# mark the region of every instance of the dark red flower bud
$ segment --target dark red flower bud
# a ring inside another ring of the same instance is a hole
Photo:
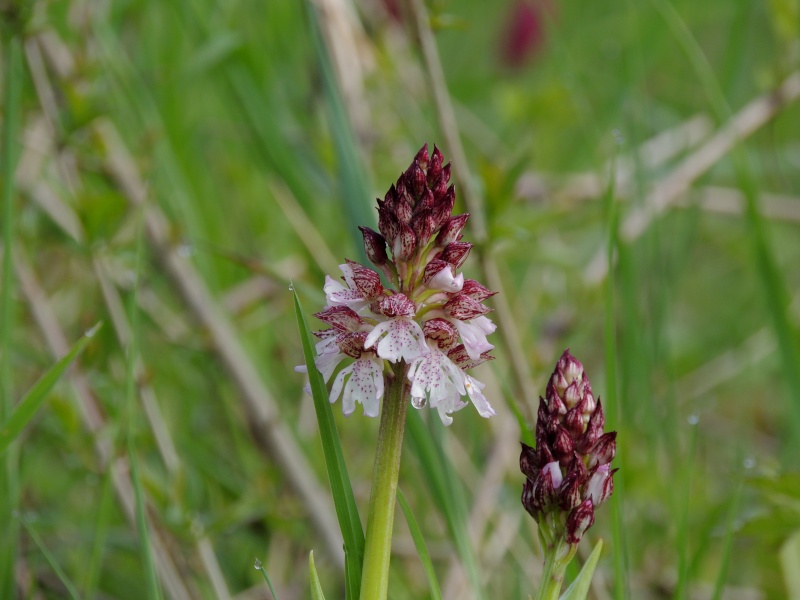
[[[399,260],[404,261],[409,259],[414,253],[416,246],[416,237],[411,227],[405,224],[401,224],[399,234],[394,242],[393,249],[393,253],[395,260]]]
[[[368,227],[358,226],[363,235],[365,252],[368,259],[375,265],[380,267],[388,263],[388,256],[386,250],[386,240],[382,235]]]
[[[578,439],[583,433],[584,424],[583,419],[583,415],[578,406],[577,406],[569,410],[568,410],[564,417],[564,425],[574,439]]]
[[[464,320],[469,320],[474,318],[491,312],[491,309],[479,302],[463,294],[459,294],[448,301],[442,308],[445,312],[455,319]]]
[[[477,281],[470,279],[465,279],[461,294],[462,293],[480,302],[496,294],[498,292],[492,292]]]
[[[451,217],[444,223],[437,236],[435,244],[440,247],[444,247],[452,242],[457,241],[462,237],[462,231],[469,217],[469,212],[461,215]]]
[[[426,338],[436,341],[440,350],[445,350],[453,346],[456,342],[458,338],[458,332],[452,323],[444,319],[436,318],[425,322],[423,326],[423,332]]]
[[[420,149],[415,156],[414,161],[418,163],[423,169],[428,167],[429,163],[429,159],[428,146],[427,141]],[[434,145],[434,156],[436,153],[436,148]],[[440,155],[440,161],[441,159],[441,153]]]
[[[581,488],[584,482],[580,472],[572,471],[566,475],[559,489],[559,497],[558,502],[561,509],[569,511],[581,504]]]
[[[404,175],[404,180],[406,184],[406,188],[409,190],[415,199],[420,197],[426,186],[426,176],[418,161],[415,159],[406,171]]]
[[[435,199],[443,198],[447,194],[449,177],[447,177],[443,168],[442,171],[438,178],[430,185],[430,189],[432,192]]]
[[[605,465],[611,462],[615,456],[616,448],[616,432],[609,432],[600,437],[592,449],[590,455],[590,461],[589,466],[592,467],[599,465]]]
[[[521,442],[521,452],[519,462],[521,472],[530,479],[535,479],[537,476],[540,469],[536,466],[536,450],[526,444]]]
[[[344,306],[335,306],[314,314],[315,317],[330,325],[335,329],[341,331],[356,331],[364,322],[358,314],[348,307]]]
[[[577,507],[572,510],[567,518],[566,527],[566,539],[568,543],[573,544],[579,543],[585,532],[594,524],[594,508],[591,499],[587,499]]]
[[[384,207],[378,207],[379,218],[378,220],[380,233],[391,247],[400,233],[400,224],[395,215],[392,211]]]
[[[603,503],[610,497],[613,492],[613,475],[618,469],[610,470],[609,465],[600,465],[590,476],[588,482],[585,487],[584,497],[591,500],[594,506],[598,506]]]
[[[427,209],[423,209],[423,210],[416,212],[409,224],[413,231],[416,237],[417,243],[420,247],[424,247],[428,242],[433,232],[433,228],[432,215],[431,211]]]
[[[396,202],[394,211],[399,222],[402,223],[409,223],[413,215],[414,209],[414,200],[407,191],[400,196]]]
[[[425,209],[432,211],[436,203],[433,193],[427,187],[423,192],[415,207],[416,212]]]
[[[553,453],[557,459],[561,459],[565,457],[571,457],[573,454],[575,445],[573,439],[565,428],[559,425],[556,432],[555,437],[551,445],[552,447]]]
[[[534,505],[533,491],[534,485],[532,479],[527,479],[524,483],[521,499],[523,505],[527,512],[538,522],[539,516],[539,512]]]
[[[466,259],[473,245],[468,242],[452,242],[445,247],[439,258],[453,264],[456,268],[460,268]]]
[[[437,199],[433,208],[433,216],[435,224],[435,229],[437,229],[446,223],[448,219],[452,216],[452,212],[455,204],[455,191],[454,186],[450,185],[443,197]]]
[[[434,145],[434,151],[427,166],[427,178],[428,184],[434,183],[440,176],[442,172],[443,156],[440,150]]]
[[[542,469],[534,482],[533,491],[533,503],[535,508],[539,510],[543,510],[554,502],[556,494],[550,470],[548,469]]]

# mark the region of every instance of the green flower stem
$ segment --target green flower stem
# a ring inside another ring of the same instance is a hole
[[[558,600],[563,584],[566,568],[574,556],[577,548],[577,544],[568,544],[563,536],[558,536],[556,540],[545,547],[545,563],[537,595],[535,600]]]
[[[387,596],[392,534],[397,487],[408,401],[408,394],[405,382],[408,367],[403,361],[393,367],[394,377],[388,381],[382,411],[374,468],[367,526],[360,600],[384,600]]]

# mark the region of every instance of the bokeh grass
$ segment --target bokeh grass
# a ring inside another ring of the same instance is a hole
[[[6,458],[2,470],[2,524],[12,541],[0,555],[4,598],[16,585],[18,597],[132,598],[164,597],[269,598],[269,590],[253,563],[261,559],[281,599],[308,597],[308,553],[312,548],[326,598],[344,597],[338,549],[322,531],[334,518],[329,497],[312,519],[310,500],[287,472],[273,432],[290,439],[307,479],[327,494],[325,464],[311,401],[292,367],[303,362],[289,281],[309,312],[323,304],[322,283],[336,261],[361,255],[357,219],[375,220],[369,200],[383,195],[423,142],[437,143],[450,158],[409,2],[212,2],[205,0],[47,3],[29,2],[14,20],[13,2],[3,7],[3,98],[9,90],[13,34],[22,39],[19,118],[9,100],[2,101],[3,130],[16,134],[17,179],[1,173],[12,202],[3,201],[3,415],[88,326],[108,322]],[[524,598],[533,590],[540,569],[534,525],[519,504],[517,408],[530,425],[552,364],[567,345],[584,364],[618,437],[619,489],[587,537],[584,559],[598,536],[606,541],[592,591],[595,598],[787,598],[778,550],[800,525],[791,473],[797,470],[800,217],[800,108],[795,100],[774,98],[775,116],[726,149],[633,238],[625,224],[683,164],[698,164],[700,148],[747,104],[776,88],[799,68],[797,1],[532,2],[542,25],[540,45],[520,68],[503,64],[501,51],[515,2],[427,2],[467,163],[452,166],[472,183],[486,220],[488,239],[466,272],[481,281],[489,263],[501,280],[528,373],[514,372],[501,329],[496,335],[498,359],[478,370],[499,416],[487,422],[466,408],[445,430],[425,412],[412,415],[400,483],[423,536],[445,598]],[[356,500],[365,516],[377,422],[355,415],[347,420],[333,407]],[[398,517],[391,597],[428,598],[428,580],[402,515]],[[225,319],[264,390],[250,404],[217,328]],[[143,542],[150,539],[157,578],[149,584]],[[209,295],[201,303],[186,284],[195,273]],[[688,138],[665,140],[663,134],[691,121]],[[653,160],[641,149],[655,137],[663,158]],[[257,402],[275,409],[262,424]],[[162,215],[157,241],[147,223]],[[143,499],[136,524],[135,489]],[[517,389],[526,376],[536,389]]]

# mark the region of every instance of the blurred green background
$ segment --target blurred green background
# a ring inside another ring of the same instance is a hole
[[[2,456],[2,598],[146,598],[155,584],[170,598],[270,598],[254,559],[262,560],[282,600],[308,597],[307,555],[313,548],[328,599],[343,597],[341,559],[313,408],[293,367],[302,361],[289,284],[293,284],[309,315],[323,306],[322,280],[345,258],[361,259],[359,224],[375,226],[374,205],[426,141],[454,159],[462,212],[470,188],[472,223],[487,223],[464,238],[477,243],[465,272],[502,293],[492,300],[497,360],[475,371],[499,415],[488,422],[467,407],[447,430],[424,409],[416,432],[407,443],[400,483],[424,532],[446,598],[527,598],[541,570],[535,526],[519,503],[519,423],[533,427],[537,398],[564,347],[580,358],[606,409],[608,428],[618,430],[617,491],[584,541],[584,557],[598,536],[606,540],[592,598],[800,598],[800,443],[800,304],[800,4],[799,0],[499,1],[310,0],[304,1],[35,1],[20,3],[2,2],[4,164],[3,414],[66,348],[99,319],[105,325],[18,442]],[[346,419],[334,408],[357,499],[365,517],[377,423],[358,414]],[[391,598],[427,598],[427,584],[402,514],[398,511]]]

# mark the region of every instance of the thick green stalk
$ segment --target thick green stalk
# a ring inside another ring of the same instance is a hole
[[[400,362],[393,369],[394,376],[388,384],[383,403],[374,468],[367,526],[360,600],[384,600],[387,596],[392,534],[399,470],[401,459],[408,398],[406,383],[407,364]]]
[[[543,548],[545,555],[545,563],[538,591],[535,600],[559,600],[566,570],[574,555],[578,544],[567,544],[563,536],[559,535],[555,541],[549,543]]]
[[[16,167],[18,125],[20,118],[20,101],[22,77],[22,42],[17,23],[12,22],[2,23],[4,84],[2,149],[0,153],[0,178],[2,182],[2,235],[3,239],[2,282],[0,317],[0,350],[2,357],[0,364],[0,421],[4,421],[14,408],[13,385],[13,369],[11,361],[12,335],[14,322],[12,242],[14,209],[14,175]],[[7,453],[3,464],[0,468],[0,487],[3,491],[0,498],[0,521],[5,525],[0,536],[0,597],[14,597],[15,592],[14,569],[17,553],[19,522],[13,515],[18,508],[20,498],[18,464],[19,445],[14,443]]]

